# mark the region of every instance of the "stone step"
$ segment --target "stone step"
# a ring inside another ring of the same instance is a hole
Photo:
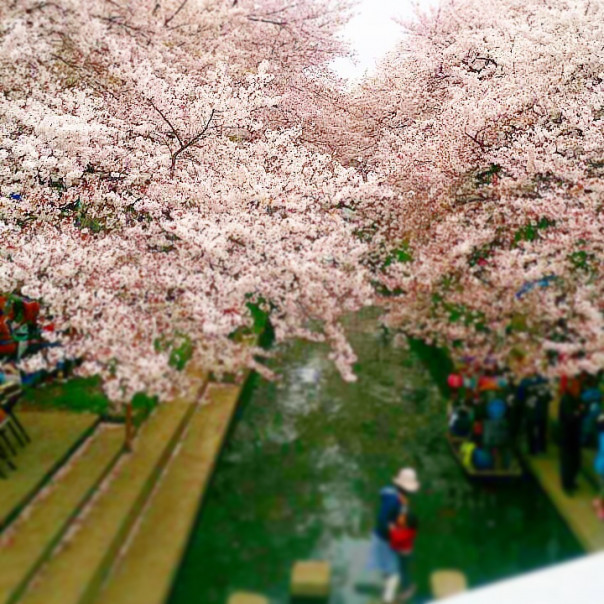
[[[97,415],[89,413],[76,413],[52,410],[28,410],[18,412],[19,419],[31,437],[31,441],[23,448],[17,447],[18,453],[14,460],[18,470],[8,472],[7,479],[0,479],[0,532],[4,531],[18,517],[20,513],[69,458],[93,432],[99,420]]]
[[[327,561],[311,560],[307,561],[297,561],[292,568],[290,591],[293,598],[301,599],[303,598],[308,599],[312,598],[321,599],[327,599],[330,593],[331,575],[331,566]]]
[[[161,604],[166,601],[198,512],[200,504],[210,479],[236,409],[242,386],[209,384],[203,398],[203,404],[196,409],[177,452],[166,469],[147,507],[123,557],[119,560],[95,604],[131,604],[138,601],[147,604]]]
[[[263,596],[258,594],[254,594],[246,592],[238,592],[233,594],[229,597],[228,604],[269,604],[269,600]]]
[[[42,569],[20,601],[26,604],[87,604],[93,601],[131,530],[182,434],[195,408],[198,392],[192,392],[184,398],[158,407],[139,431],[132,453],[124,454],[111,475],[109,482],[101,486],[100,493],[78,521],[79,528]]]
[[[467,580],[464,574],[458,570],[439,570],[432,573],[430,577],[430,582],[432,594],[437,600],[445,599],[462,593],[468,590]]]
[[[23,516],[5,533],[1,546],[2,560],[0,567],[0,604],[12,604],[22,595],[30,580],[48,558],[51,552],[64,535],[70,523],[88,501],[97,487],[106,476],[117,460],[122,450],[124,438],[123,430],[116,427],[101,426],[90,440],[75,455],[65,473],[49,484],[47,494],[35,501]]]

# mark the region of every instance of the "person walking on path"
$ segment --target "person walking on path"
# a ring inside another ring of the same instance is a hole
[[[401,582],[401,567],[399,557],[390,544],[391,531],[395,529],[401,515],[409,512],[410,503],[409,499],[411,494],[419,490],[420,486],[415,469],[403,467],[393,479],[392,484],[383,488],[380,492],[380,502],[375,529],[372,534],[368,566],[369,570],[376,570],[381,572],[385,578],[384,590],[382,599],[385,604],[395,603],[397,591]],[[410,583],[409,578],[405,576],[405,583]]]
[[[602,414],[598,417],[596,425],[598,443],[597,454],[594,463],[594,469],[598,477],[599,483],[599,496],[593,502],[596,513],[600,520],[604,521],[604,414]]]
[[[581,435],[584,412],[584,406],[580,398],[581,382],[576,378],[569,381],[560,401],[559,416],[559,442],[561,485],[568,494],[577,488],[576,480],[581,466]]]
[[[526,425],[527,435],[527,443],[530,454],[535,455],[546,452],[547,446],[547,427],[549,419],[549,406],[553,398],[547,380],[540,376],[533,376],[533,377],[522,380],[519,387],[519,397],[525,408]]]

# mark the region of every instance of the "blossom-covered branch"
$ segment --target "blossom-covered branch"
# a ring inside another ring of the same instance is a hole
[[[48,342],[61,344],[21,363],[27,370],[52,365],[63,357],[82,359],[78,373],[102,376],[107,393],[116,402],[127,401],[139,390],[167,399],[190,378],[174,364],[174,355],[188,342],[193,344],[193,363],[221,374],[256,365],[251,350],[232,335],[253,323],[250,306],[270,313],[278,339],[300,336],[327,339],[333,346],[335,361],[348,378],[354,357],[338,325],[339,316],[368,302],[372,296],[368,275],[360,263],[365,249],[337,207],[342,199],[363,195],[364,182],[354,170],[302,145],[300,125],[286,117],[290,86],[296,81],[296,102],[304,104],[304,69],[323,66],[337,45],[332,36],[341,19],[328,10],[332,3],[265,1],[260,12],[253,2],[166,1],[138,0],[119,4],[102,0],[59,0],[50,4],[19,0],[0,6],[0,116],[0,291],[29,297],[42,303],[41,324],[53,323],[55,332],[44,332]],[[257,14],[275,14],[288,23],[276,42],[272,25],[248,19]]]
[[[493,357],[518,372],[571,373],[596,372],[604,366],[604,295],[602,271],[604,256],[604,60],[600,47],[604,34],[604,4],[600,2],[551,0],[545,3],[515,0],[487,3],[476,0],[447,1],[404,26],[409,32],[373,78],[363,83],[354,94],[347,117],[353,124],[353,144],[341,147],[341,161],[361,163],[382,183],[395,190],[394,199],[369,198],[356,212],[381,274],[383,300],[390,309],[388,323],[430,341],[449,346],[455,356]]]

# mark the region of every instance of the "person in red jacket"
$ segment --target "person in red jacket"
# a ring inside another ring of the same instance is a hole
[[[416,587],[411,581],[410,571],[411,567],[411,558],[418,529],[418,522],[417,518],[413,512],[407,510],[399,515],[396,525],[390,529],[390,548],[395,551],[399,560],[400,576],[401,585],[403,590],[400,596],[401,601],[409,600],[415,593]]]
[[[17,351],[17,344],[13,338],[11,329],[6,315],[0,313],[0,356],[12,357]]]

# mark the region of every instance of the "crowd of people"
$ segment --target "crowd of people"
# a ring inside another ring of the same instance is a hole
[[[451,399],[449,422],[450,437],[460,442],[462,463],[477,470],[504,470],[511,467],[516,449],[521,448],[531,455],[546,454],[554,417],[552,405],[557,402],[557,441],[559,452],[561,486],[569,496],[577,489],[577,478],[582,466],[582,449],[588,447],[596,450],[594,468],[600,494],[593,502],[596,514],[604,522],[604,373],[552,380],[536,375],[515,382],[491,365],[479,371],[458,371],[447,376]],[[421,488],[415,469],[404,467],[380,493],[377,521],[372,535],[368,569],[380,571],[385,579],[382,600],[385,604],[411,600],[416,588],[411,579],[411,560],[419,522],[411,507],[411,498]]]
[[[17,296],[0,296],[0,356],[7,357],[21,358],[31,344],[39,339],[38,318],[40,310],[40,304],[36,301]]]
[[[557,401],[557,440],[560,462],[560,481],[565,492],[570,495],[577,489],[577,477],[582,465],[582,449],[587,448],[596,449],[594,470],[599,482],[600,495],[594,503],[598,517],[604,521],[604,408],[603,403],[604,381],[602,372],[596,375],[584,374],[573,377],[563,377],[555,381],[536,375],[515,381],[491,364],[478,369],[469,365],[448,376],[451,399],[449,422],[450,437],[459,443],[461,461],[468,468],[480,471],[501,470],[509,469],[514,459],[514,452],[521,446],[531,455],[546,453],[550,432],[550,418],[554,418],[552,402]]]
[[[50,331],[54,329],[52,322],[41,326],[40,315],[40,303],[23,296],[0,294],[0,386],[6,383],[18,383],[26,386],[37,383],[42,379],[56,372],[64,371],[68,363],[60,362],[53,372],[46,371],[26,372],[19,368],[20,361],[26,357],[53,346],[42,337],[42,330]]]

